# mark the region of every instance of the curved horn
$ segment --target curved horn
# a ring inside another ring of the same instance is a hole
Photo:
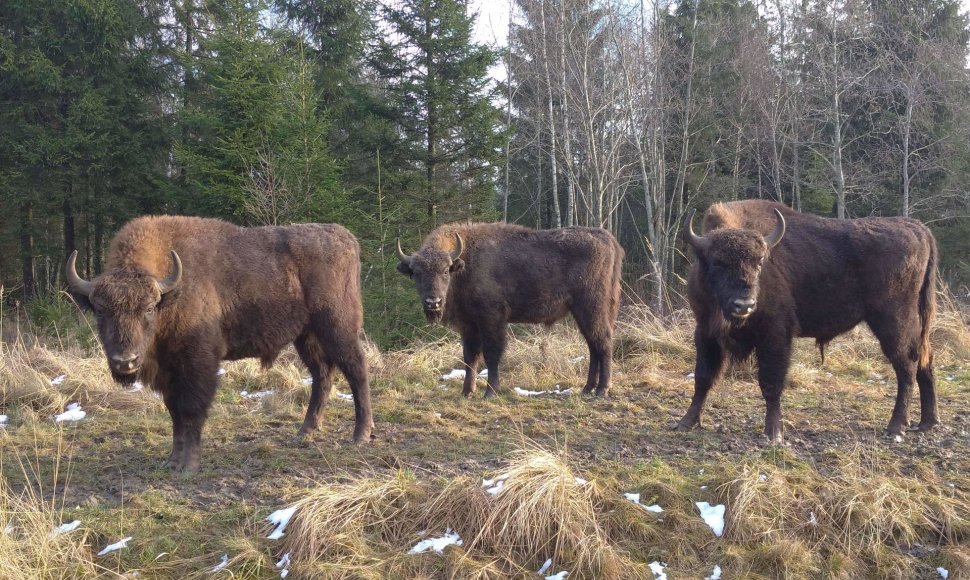
[[[401,239],[397,238],[397,254],[400,261],[406,265],[410,265],[412,258],[413,257],[404,253],[401,247],[400,240]]]
[[[450,255],[450,259],[453,261],[457,260],[462,254],[464,249],[463,241],[460,235],[455,231],[455,236],[457,240],[457,250],[453,251]]]
[[[68,259],[65,272],[68,284],[72,291],[87,297],[93,291],[93,282],[82,279],[76,271],[76,259],[79,251],[74,250]]]
[[[710,245],[710,240],[704,236],[699,236],[695,234],[692,225],[693,219],[696,212],[696,208],[691,209],[686,220],[685,231],[688,243],[696,249],[703,251],[708,249]]]
[[[764,238],[769,248],[772,248],[780,242],[786,231],[786,223],[783,216],[779,210],[775,209],[774,211],[776,215],[776,225],[773,231]]]
[[[173,249],[171,254],[173,265],[173,269],[169,276],[166,279],[156,283],[158,286],[160,293],[163,295],[173,290],[179,285],[182,274],[182,264],[178,255]]]

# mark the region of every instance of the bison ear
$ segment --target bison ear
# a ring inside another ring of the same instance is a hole
[[[455,259],[450,266],[449,270],[452,274],[460,271],[465,267],[465,262],[461,259]]]
[[[400,260],[396,267],[398,272],[409,277],[413,277],[413,272],[410,266],[406,263]]]

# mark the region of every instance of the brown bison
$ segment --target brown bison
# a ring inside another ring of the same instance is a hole
[[[728,355],[740,360],[756,352],[759,384],[767,406],[764,433],[773,441],[782,441],[781,397],[790,363],[793,336],[815,338],[824,357],[824,344],[866,321],[896,371],[898,386],[896,402],[888,427],[889,434],[901,434],[908,425],[908,408],[914,377],[919,386],[921,414],[918,430],[930,430],[938,421],[929,333],[935,311],[936,243],[928,227],[909,218],[871,218],[840,220],[798,213],[780,203],[752,200],[713,205],[704,217],[704,235],[695,235],[692,226],[693,210],[686,220],[685,235],[697,258],[689,274],[688,295],[696,321],[695,338],[696,356],[695,389],[691,405],[676,427],[683,430],[698,426],[707,393],[722,375]]]
[[[137,218],[123,227],[112,241],[105,272],[90,282],[80,278],[75,270],[76,251],[68,260],[66,271],[69,287],[82,305],[93,310],[112,376],[123,385],[141,379],[162,395],[173,422],[173,449],[166,465],[176,470],[198,471],[202,428],[215,394],[220,361],[257,357],[268,367],[287,344],[292,343],[312,375],[311,397],[300,436],[319,429],[331,391],[333,368],[340,368],[352,390],[356,410],[355,442],[369,440],[373,427],[365,362],[360,337],[363,317],[359,283],[359,245],[353,235],[340,225],[306,224],[277,227],[242,228],[220,220],[185,217],[161,216]]]
[[[598,228],[576,227],[537,231],[520,226],[501,223],[462,223],[442,226],[430,233],[419,250],[412,255],[405,254],[398,243],[399,271],[414,280],[427,320],[432,323],[445,322],[460,332],[466,369],[463,394],[469,396],[474,392],[479,363],[483,353],[488,372],[486,397],[494,396],[500,389],[498,364],[506,346],[507,324],[511,322],[552,324],[571,312],[588,345],[590,353],[589,374],[583,393],[607,394],[610,384],[613,333],[619,308],[621,267],[624,251],[608,231]]]

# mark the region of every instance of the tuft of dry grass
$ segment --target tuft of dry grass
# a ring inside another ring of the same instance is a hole
[[[843,457],[842,464],[832,476],[823,476],[813,471],[745,467],[739,477],[723,484],[718,490],[728,507],[726,537],[751,550],[741,551],[736,565],[740,568],[774,577],[799,577],[825,570],[826,574],[855,576],[912,577],[916,561],[906,555],[907,547],[926,542],[957,545],[970,539],[970,497],[931,477],[914,478],[869,461],[866,448],[859,448]]]
[[[624,506],[617,490],[579,482],[562,454],[534,448],[517,452],[501,475],[505,486],[494,496],[487,493],[480,481],[464,477],[421,481],[410,471],[400,471],[391,476],[375,476],[344,483],[320,483],[295,501],[296,512],[288,527],[280,553],[289,552],[299,573],[308,577],[436,577],[435,568],[443,563],[449,577],[496,578],[525,575],[539,568],[548,557],[553,559],[558,569],[568,569],[574,577],[651,577],[644,566],[633,561],[622,546],[638,539],[637,535],[623,537],[615,534],[621,528],[607,524],[609,512]],[[444,556],[407,554],[408,550],[423,538],[442,534],[448,527],[458,532],[464,542],[460,548],[446,548]],[[634,516],[649,519],[649,515],[642,511]]]

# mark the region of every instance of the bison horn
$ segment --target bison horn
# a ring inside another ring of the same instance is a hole
[[[163,295],[173,290],[179,285],[182,274],[182,265],[178,254],[172,249],[171,254],[173,265],[173,269],[171,273],[166,279],[156,283],[161,294]]]
[[[89,296],[93,289],[93,282],[82,279],[76,271],[76,260],[78,253],[75,249],[68,259],[66,267],[66,275],[68,284],[72,291],[84,296]]]
[[[409,266],[413,257],[404,253],[401,247],[400,240],[401,239],[397,238],[397,254],[400,261],[401,262]]]
[[[776,215],[776,225],[773,231],[764,238],[769,248],[772,248],[780,242],[786,231],[786,223],[781,212],[776,209],[774,211]]]
[[[686,220],[686,226],[687,240],[690,245],[696,249],[703,251],[708,249],[710,245],[710,241],[707,237],[696,235],[692,226],[693,218],[696,212],[696,208],[691,209]]]
[[[459,258],[462,255],[464,247],[463,246],[463,241],[460,235],[455,231],[455,236],[457,240],[457,249],[450,254],[450,258],[453,262]]]

